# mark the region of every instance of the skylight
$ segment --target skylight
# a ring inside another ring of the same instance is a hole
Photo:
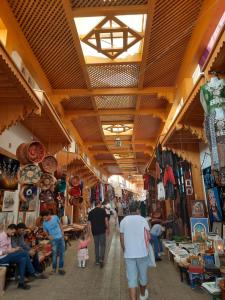
[[[75,23],[81,42],[81,47],[87,63],[91,59],[108,59],[113,60],[117,58],[120,59],[125,59],[129,58],[132,60],[134,56],[141,56],[143,47],[143,40],[146,23],[146,15],[124,15],[112,17],[105,17],[101,16],[97,17],[92,17],[74,18]]]

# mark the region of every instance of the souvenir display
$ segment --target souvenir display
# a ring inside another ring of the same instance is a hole
[[[222,223],[220,222],[213,222],[212,232],[216,234],[221,237],[222,237]]]
[[[50,155],[46,156],[45,157],[41,163],[41,167],[44,172],[54,174],[54,173],[57,169],[58,165],[58,163],[55,157]]]
[[[70,178],[69,182],[72,187],[78,187],[76,186],[80,185],[80,180],[79,176],[74,176]]]
[[[222,212],[220,200],[218,190],[218,188],[214,187],[216,188],[208,189],[207,193],[207,197],[208,205],[209,217],[212,224],[215,221],[222,221]]]
[[[208,218],[190,218],[191,228],[192,243],[193,242],[199,242],[197,243],[205,242],[207,239],[208,234],[209,230],[208,222]]]
[[[191,208],[191,216],[195,218],[202,218],[206,217],[207,211],[206,213],[206,209],[205,200],[191,200],[191,204],[190,202]]]
[[[44,158],[46,154],[46,150],[43,144],[39,142],[35,141],[30,143],[29,143],[26,145],[27,157],[30,162],[36,163],[40,163]]]
[[[36,184],[40,181],[42,173],[39,167],[39,166],[32,164],[28,164],[30,165],[26,165],[20,168],[18,174],[18,180],[20,184]]]
[[[41,178],[39,183],[39,187],[40,187],[42,191],[49,190],[51,190],[53,192],[55,188],[56,178],[52,175],[48,173],[42,173]]]
[[[16,190],[18,187],[18,183],[17,174],[19,167],[20,166],[19,161],[16,160],[1,154],[0,155],[0,190]]]
[[[34,141],[30,143],[24,143],[20,144],[16,151],[16,156],[23,166],[24,165],[31,163],[39,163],[44,159],[46,152],[46,150],[43,144],[37,141]]]
[[[33,227],[35,224],[37,216],[36,212],[26,212],[25,223],[27,227]]]

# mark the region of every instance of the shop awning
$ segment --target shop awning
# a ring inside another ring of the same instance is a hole
[[[7,128],[19,121],[23,120],[28,115],[33,112],[41,111],[41,103],[34,92],[16,66],[6,51],[4,47],[0,41],[0,134]]]

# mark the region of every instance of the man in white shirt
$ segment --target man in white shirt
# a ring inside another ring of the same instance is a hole
[[[159,223],[154,224],[151,229],[150,234],[151,232],[151,242],[153,245],[155,257],[156,262],[157,261],[161,261],[161,258],[159,256],[159,252],[161,252],[163,251],[162,247],[162,243],[160,239],[160,238],[162,234],[165,229],[160,223],[160,220]]]
[[[128,283],[130,295],[130,300],[137,300],[137,291],[138,285],[140,288],[140,300],[144,300],[148,299],[148,291],[146,288],[148,281],[148,249],[150,234],[150,229],[148,224],[146,220],[142,216],[138,215],[138,206],[134,201],[129,205],[130,215],[125,217],[120,224],[120,239],[122,248],[124,252]]]

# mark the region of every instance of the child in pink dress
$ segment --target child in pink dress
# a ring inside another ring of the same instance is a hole
[[[78,244],[78,251],[77,255],[78,261],[78,266],[82,268],[85,268],[86,264],[86,260],[90,259],[89,258],[88,253],[88,245],[90,242],[90,238],[88,237],[86,237],[85,233],[82,233],[79,239]]]

